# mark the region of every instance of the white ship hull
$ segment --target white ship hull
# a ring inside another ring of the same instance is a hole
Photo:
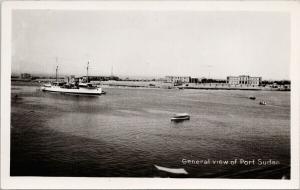
[[[41,86],[41,90],[51,92],[55,92],[71,94],[84,95],[101,95],[102,93],[102,89],[100,88],[95,88],[91,89],[85,88],[73,89],[63,88],[56,86],[43,86],[42,88]]]

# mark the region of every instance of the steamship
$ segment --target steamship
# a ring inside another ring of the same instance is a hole
[[[79,82],[79,80],[75,80],[71,82],[58,82],[57,78],[58,70],[58,65],[56,68],[56,82],[45,84],[41,87],[41,90],[47,92],[53,92],[69,94],[80,95],[99,95],[103,94],[103,92],[101,88],[96,86],[89,82],[88,71],[89,67],[89,63],[88,61],[87,68],[87,73],[86,82]]]

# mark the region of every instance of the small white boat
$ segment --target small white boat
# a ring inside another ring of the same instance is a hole
[[[266,102],[264,101],[260,101],[260,103],[258,104],[262,105],[266,105]]]
[[[171,119],[171,121],[180,121],[189,120],[190,119],[190,115],[186,113],[178,113],[180,114],[175,114]]]
[[[188,172],[183,168],[169,168],[160,166],[154,165],[157,169],[163,171],[176,174],[188,174]]]

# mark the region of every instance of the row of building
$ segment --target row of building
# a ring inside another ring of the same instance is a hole
[[[44,77],[32,76],[31,74],[27,73],[22,73],[19,75],[12,75],[11,78],[14,79],[32,80],[39,79],[39,80],[43,79],[47,80],[48,79],[52,79],[56,80],[56,78],[52,76],[51,77],[43,76]],[[120,80],[119,77],[115,76],[88,76],[89,81],[101,81],[116,80]],[[63,80],[68,81],[75,80],[73,79],[77,78],[83,81],[87,81],[87,76],[75,77],[75,75],[70,75],[68,76],[61,76],[57,78],[60,80],[64,79]]]
[[[222,81],[221,79],[221,82],[225,82],[228,84],[233,85],[253,85],[257,86],[261,84],[262,80],[262,77],[252,77],[248,75],[240,75],[238,76],[228,76],[226,80],[227,81]],[[166,82],[171,83],[177,84],[188,83],[196,83],[200,82],[204,80],[204,78],[193,78],[189,76],[166,76],[165,79]]]
[[[164,81],[168,83],[178,84],[189,83],[201,83],[210,82],[210,83],[217,82],[226,83],[232,85],[252,85],[257,86],[261,85],[262,81],[262,77],[252,77],[248,75],[240,75],[238,76],[229,76],[224,80],[217,80],[201,78],[193,78],[189,76],[166,76]],[[118,77],[114,76],[89,76],[89,81],[101,81],[116,80],[120,80]],[[32,79],[31,75],[27,73],[22,73],[20,77],[22,79]],[[65,80],[69,81],[74,80],[75,76],[71,74],[71,76],[65,78]],[[86,76],[79,77],[79,79],[83,81],[87,81],[87,77]]]

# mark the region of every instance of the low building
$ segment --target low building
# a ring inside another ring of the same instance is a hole
[[[120,80],[119,77],[115,76],[88,76],[89,81],[105,81],[114,80],[118,81]],[[81,79],[83,81],[87,81],[87,76],[82,76]]]
[[[13,74],[12,73],[11,78],[19,78],[19,75]]]
[[[262,77],[251,77],[247,75],[241,75],[237,76],[228,76],[227,79],[227,83],[231,85],[252,85],[256,86],[260,85],[262,81]]]
[[[22,73],[21,75],[21,79],[31,79],[31,74],[26,73]]]
[[[167,82],[170,83],[189,83],[191,81],[191,77],[189,76],[167,76],[165,77]]]

